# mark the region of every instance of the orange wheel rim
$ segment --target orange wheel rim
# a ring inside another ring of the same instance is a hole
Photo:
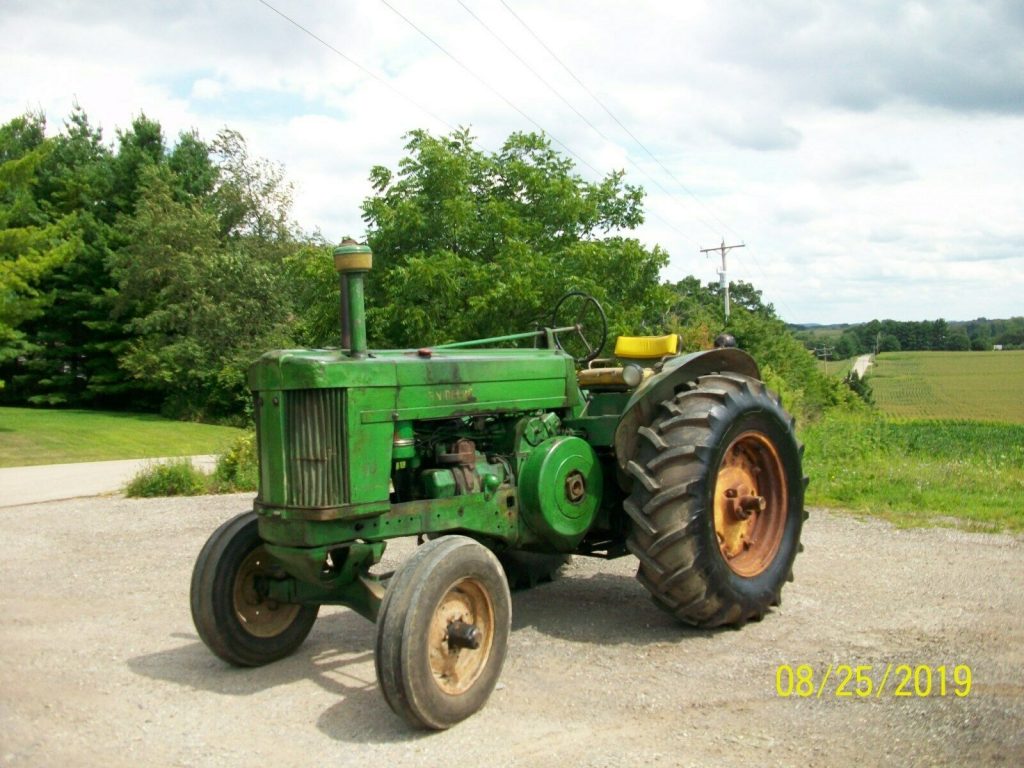
[[[476,578],[464,578],[453,585],[442,598],[434,612],[429,630],[428,647],[429,662],[435,683],[446,694],[454,696],[467,692],[477,680],[485,669],[492,648],[495,622],[494,607],[486,589]],[[473,627],[479,632],[479,648],[460,647],[453,642],[450,634],[456,622]]]
[[[714,524],[716,537],[723,559],[736,574],[748,578],[758,576],[767,569],[778,553],[788,514],[788,491],[782,463],[775,445],[760,432],[748,431],[737,436],[727,447],[718,470],[714,494]]]

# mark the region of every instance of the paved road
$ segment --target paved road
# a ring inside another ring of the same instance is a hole
[[[131,478],[147,465],[170,460],[166,458],[157,458],[20,467],[0,468],[0,508],[51,501],[109,494],[120,492]],[[191,456],[194,465],[207,471],[212,470],[217,457],[212,455]]]

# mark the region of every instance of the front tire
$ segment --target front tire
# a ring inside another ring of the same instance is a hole
[[[494,554],[481,544],[464,536],[446,536],[424,543],[396,574],[385,594],[378,617],[375,665],[379,685],[391,709],[415,727],[438,730],[445,729],[478,711],[485,704],[497,682],[505,658],[511,623],[511,601],[505,576]]]
[[[213,533],[199,554],[193,572],[190,595],[192,617],[199,636],[215,655],[233,665],[247,667],[260,666],[287,656],[299,647],[309,633],[316,619],[319,607],[274,602],[259,593],[259,580],[274,575],[274,563],[267,553],[258,532],[257,515],[248,511],[228,520]]]
[[[700,377],[693,387],[662,403],[660,413],[649,426],[641,427],[639,451],[626,467],[635,481],[624,508],[633,521],[627,547],[641,560],[637,575],[657,604],[684,622],[705,628],[760,619],[771,605],[780,604],[783,584],[792,578],[792,565],[800,546],[805,484],[801,466],[802,449],[793,432],[794,421],[760,380],[730,373]]]

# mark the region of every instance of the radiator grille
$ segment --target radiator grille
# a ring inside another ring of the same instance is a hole
[[[287,505],[300,507],[326,507],[342,505],[345,500],[344,471],[343,426],[344,389],[313,389],[309,390],[290,390],[285,392],[285,443],[287,474]]]

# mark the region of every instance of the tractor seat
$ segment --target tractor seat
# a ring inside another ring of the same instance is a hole
[[[678,334],[671,334],[660,336],[642,336],[638,337],[618,336],[614,351],[614,357],[619,358],[638,360],[659,359],[664,357],[678,354],[681,347],[681,340]]]

